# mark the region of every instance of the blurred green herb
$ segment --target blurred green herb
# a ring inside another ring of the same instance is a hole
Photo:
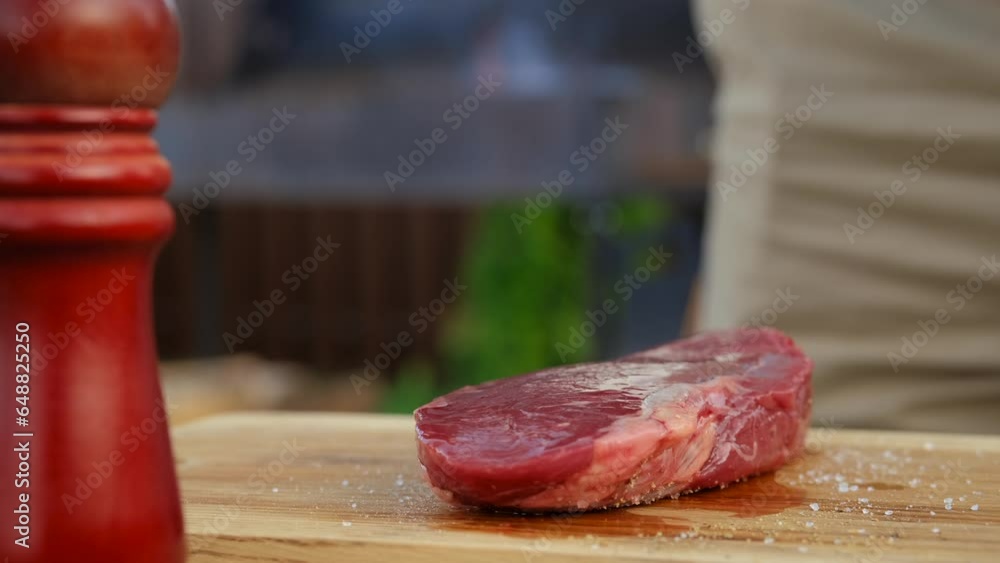
[[[461,298],[455,311],[442,320],[440,370],[437,378],[432,365],[422,359],[403,362],[382,405],[389,412],[409,412],[439,395],[465,385],[471,385],[502,377],[533,371],[562,363],[553,344],[567,338],[570,328],[580,326],[593,299],[591,256],[596,234],[580,226],[588,223],[580,220],[582,209],[556,202],[518,232],[511,218],[512,213],[524,214],[523,204],[494,205],[483,212],[464,258],[459,278],[470,288]],[[660,199],[649,197],[629,197],[611,203],[608,207],[614,213],[612,237],[625,239],[661,228],[669,218],[669,209]],[[586,361],[594,357],[597,343],[589,339],[574,356],[573,362]]]

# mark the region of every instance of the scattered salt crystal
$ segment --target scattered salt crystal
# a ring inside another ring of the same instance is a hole
[[[940,534],[940,529],[936,527],[931,530],[933,534]]]
[[[977,511],[979,510],[979,506],[978,504],[974,504],[969,508],[973,511]]]
[[[857,500],[861,503],[865,503],[865,504],[869,503],[869,499],[866,497],[861,497]]]
[[[929,442],[925,442],[923,446],[923,449],[929,451],[933,450],[935,446],[934,445],[933,443]]]
[[[349,486],[349,481],[346,479],[344,479],[341,483],[342,486],[345,487]]]
[[[867,514],[866,515],[870,513],[869,509],[865,508],[862,509],[863,514]]]
[[[962,502],[964,502],[965,501],[967,497],[965,496],[960,496],[958,500]]]
[[[854,492],[858,490],[858,485],[851,485],[849,489],[852,492]]]
[[[800,546],[796,549],[801,553],[806,553],[809,551],[808,547],[804,546]]]
[[[346,521],[342,521],[342,526],[347,527],[348,527],[352,526],[352,522]]]
[[[810,521],[807,521],[805,524],[806,527],[810,528],[814,527],[814,522]]]
[[[820,509],[820,505],[817,503],[812,503],[808,506],[814,511],[818,511]]]
[[[764,544],[773,544],[775,540],[771,537],[765,537],[763,541]]]
[[[845,493],[849,491],[850,487],[848,483],[844,482],[840,482],[838,485],[838,492],[843,493]]]
[[[953,506],[953,498],[949,497],[944,499],[944,505],[946,510],[952,510]]]
[[[351,503],[351,507],[352,509],[356,509],[357,507],[357,503]]]
[[[275,487],[271,489],[273,493],[277,493],[279,492],[279,488]]]
[[[930,512],[931,517],[932,516],[936,516],[936,512],[932,510]]]
[[[886,510],[884,513],[885,515],[890,516],[895,512],[892,510]]]

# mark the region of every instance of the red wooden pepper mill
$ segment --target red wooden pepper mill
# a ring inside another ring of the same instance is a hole
[[[0,547],[0,556],[11,563],[179,563],[185,559],[182,519],[173,461],[159,383],[151,317],[151,282],[156,253],[173,230],[174,212],[162,196],[170,181],[170,169],[149,134],[177,74],[179,39],[173,0],[3,0],[0,4]]]

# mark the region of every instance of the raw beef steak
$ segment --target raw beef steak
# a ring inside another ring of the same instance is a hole
[[[777,468],[802,451],[810,414],[812,363],[790,338],[773,329],[744,329],[703,334],[610,362],[566,366],[463,388],[432,401],[415,412],[419,459],[433,488],[443,499],[457,504],[525,511],[577,511],[638,504],[732,482]]]

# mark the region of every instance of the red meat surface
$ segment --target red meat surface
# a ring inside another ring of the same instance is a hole
[[[790,338],[774,329],[741,329],[701,334],[611,362],[570,365],[463,388],[432,401],[415,412],[419,459],[433,488],[443,499],[456,504],[524,511],[577,511],[638,504],[729,483],[780,467],[802,451],[810,415],[812,363]]]

